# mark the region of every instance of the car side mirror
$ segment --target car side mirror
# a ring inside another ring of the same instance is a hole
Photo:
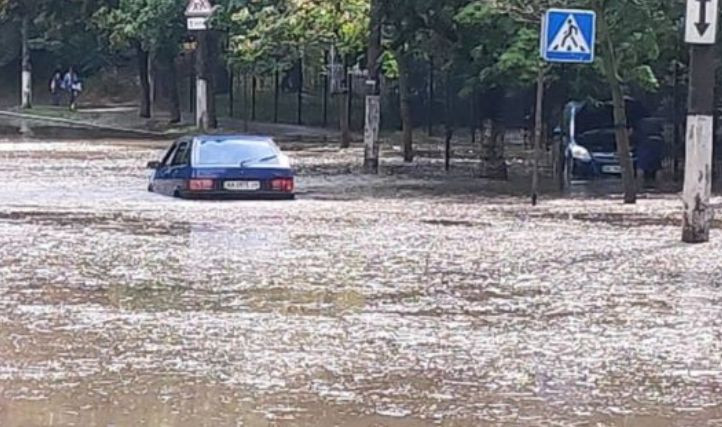
[[[156,170],[160,168],[161,166],[160,162],[158,161],[152,161],[147,163],[147,169]]]

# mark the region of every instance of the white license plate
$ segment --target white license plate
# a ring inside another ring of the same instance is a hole
[[[259,181],[227,181],[223,184],[225,189],[231,191],[256,191],[260,189],[261,185]]]
[[[618,174],[622,172],[622,170],[621,166],[617,165],[612,165],[610,166],[603,166],[602,168],[602,172],[605,173],[614,174]]]

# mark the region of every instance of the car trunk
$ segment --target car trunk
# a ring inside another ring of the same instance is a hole
[[[193,178],[200,179],[235,180],[250,180],[265,181],[277,178],[288,178],[293,176],[292,172],[283,169],[265,168],[196,168],[193,174]]]

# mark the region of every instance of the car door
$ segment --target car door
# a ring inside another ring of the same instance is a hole
[[[170,191],[170,165],[178,146],[178,140],[171,145],[161,161],[160,165],[154,173],[153,183],[152,183],[154,191],[158,193],[168,195],[173,194]]]
[[[176,195],[185,188],[187,182],[190,178],[191,154],[191,150],[192,144],[190,140],[185,139],[179,141],[176,149],[171,158],[167,171],[168,176],[169,194]]]

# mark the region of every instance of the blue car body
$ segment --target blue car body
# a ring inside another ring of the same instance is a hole
[[[152,170],[148,191],[175,197],[191,199],[291,199],[295,198],[294,187],[294,172],[287,157],[281,151],[271,138],[240,135],[200,135],[181,138],[173,143],[165,153],[161,162],[150,162],[147,167]]]

